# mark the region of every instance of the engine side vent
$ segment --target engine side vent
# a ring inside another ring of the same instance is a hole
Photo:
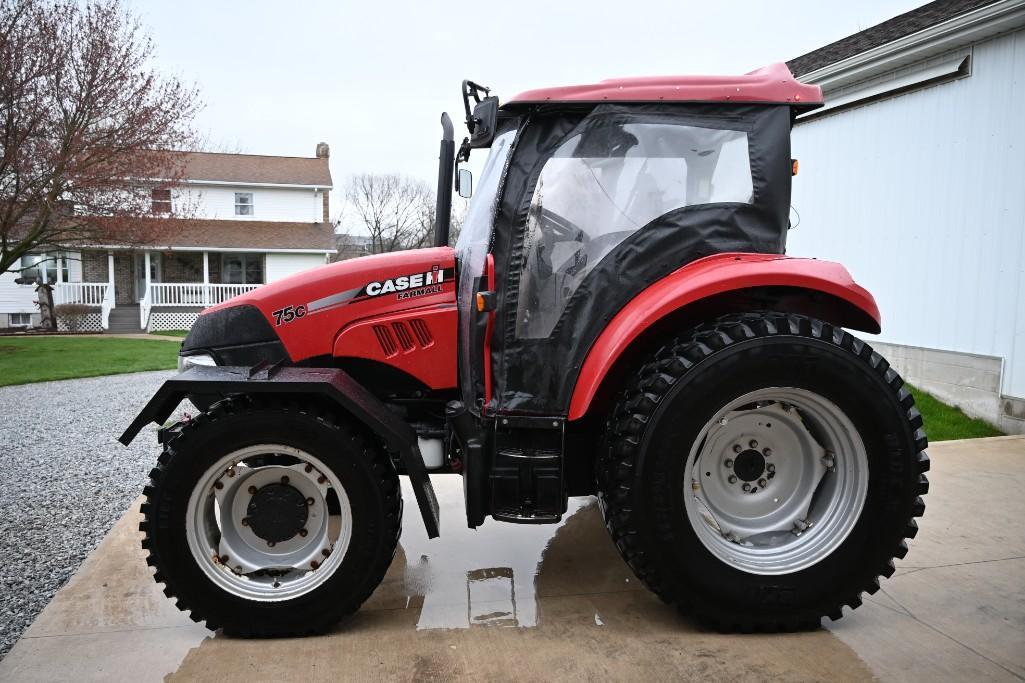
[[[392,326],[399,343],[405,352],[409,352],[416,349],[413,337],[405,323],[401,322],[393,322]]]
[[[383,325],[374,325],[373,329],[379,343],[384,353],[385,357],[390,357],[395,356],[398,352],[397,346],[388,327]]]
[[[434,341],[427,324],[421,319],[414,318],[410,320],[410,324],[417,341],[422,348],[427,348],[433,345]]]

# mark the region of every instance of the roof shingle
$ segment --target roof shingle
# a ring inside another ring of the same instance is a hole
[[[204,180],[226,182],[307,185],[331,188],[332,182],[328,158],[291,157],[201,152],[178,152],[184,159],[184,178],[188,180]]]
[[[144,231],[148,244],[160,247],[197,247],[263,250],[287,249],[296,250],[334,251],[334,227],[329,223],[314,223],[200,219],[153,219],[139,219],[148,222]]]

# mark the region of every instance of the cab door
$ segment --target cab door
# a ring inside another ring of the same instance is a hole
[[[488,328],[494,312],[478,310],[477,294],[494,290],[494,267],[490,252],[494,214],[504,175],[516,134],[516,128],[513,124],[496,136],[480,176],[456,245],[457,266],[459,270],[457,299],[459,310],[458,354],[459,358],[459,381],[463,404],[477,415],[481,415],[490,385],[490,359],[486,358]]]

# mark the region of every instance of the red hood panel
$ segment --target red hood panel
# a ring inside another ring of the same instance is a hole
[[[297,362],[312,357],[332,354],[335,339],[339,332],[356,321],[406,310],[443,304],[453,305],[456,299],[454,250],[448,246],[369,256],[338,262],[302,272],[264,286],[206,310],[204,314],[235,305],[248,304],[258,308],[278,334],[292,360]]]

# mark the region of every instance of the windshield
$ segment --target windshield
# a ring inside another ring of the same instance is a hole
[[[469,302],[474,295],[474,281],[482,274],[489,246],[493,216],[501,180],[516,132],[514,128],[495,138],[477,185],[477,191],[472,199],[456,245],[456,255],[459,267],[458,290],[458,300],[460,304],[459,334],[460,338],[460,375],[464,403],[471,408],[475,407],[470,371],[470,337],[472,325]]]

